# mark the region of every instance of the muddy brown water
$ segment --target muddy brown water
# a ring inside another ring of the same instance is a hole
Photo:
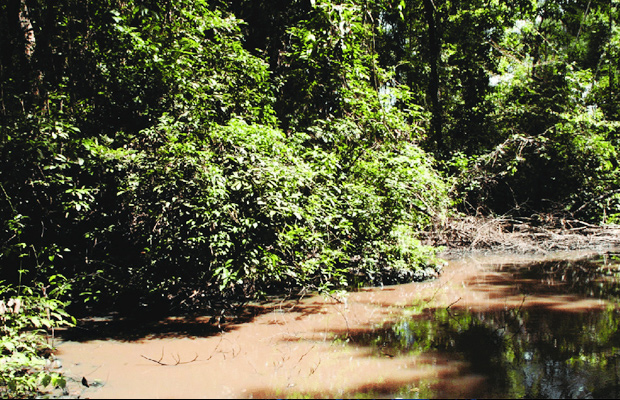
[[[503,255],[471,255],[449,261],[440,278],[429,282],[372,288],[335,296],[312,295],[298,300],[280,301],[249,307],[245,318],[218,326],[209,323],[209,318],[172,318],[139,326],[104,320],[92,321],[81,338],[59,342],[57,355],[68,380],[68,395],[92,398],[148,398],[381,397],[392,398],[483,397],[620,398],[620,322],[618,307],[620,267],[618,248],[602,252],[572,252],[525,256]],[[83,377],[89,388],[80,384]]]

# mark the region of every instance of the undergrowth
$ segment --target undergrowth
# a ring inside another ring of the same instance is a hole
[[[0,359],[0,398],[23,398],[41,395],[46,387],[65,387],[66,382],[62,374],[54,371],[53,342],[55,328],[62,326],[72,326],[76,322],[65,310],[67,303],[58,299],[68,288],[66,281],[62,276],[52,276],[47,285],[40,284],[34,287],[12,286],[0,282]]]

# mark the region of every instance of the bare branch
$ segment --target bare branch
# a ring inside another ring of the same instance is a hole
[[[198,355],[197,352],[195,356],[192,360],[188,361],[181,361],[181,358],[179,354],[176,355],[176,358],[173,354],[172,357],[175,361],[175,363],[174,364],[162,362],[164,354],[162,348],[162,355],[159,360],[157,360],[141,355],[141,357],[145,359],[155,363],[162,366],[175,366],[179,365],[192,363],[198,361]]]

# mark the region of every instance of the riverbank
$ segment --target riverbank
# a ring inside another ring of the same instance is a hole
[[[539,253],[543,254],[556,251],[568,251],[589,249],[594,251],[620,245],[620,225],[615,224],[601,225],[596,225],[577,220],[565,219],[549,216],[544,217],[538,216],[529,218],[463,216],[446,220],[435,224],[433,231],[424,236],[424,243],[430,245],[444,248],[440,256],[451,258],[473,252],[514,253],[516,254]]]

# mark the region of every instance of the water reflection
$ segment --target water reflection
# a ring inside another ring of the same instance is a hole
[[[620,265],[618,254],[608,253],[593,258],[578,260],[548,261],[539,263],[521,264],[508,264],[497,266],[496,270],[507,275],[514,283],[523,293],[533,292],[537,293],[570,294],[578,294],[605,299],[616,298],[620,296],[620,286],[618,282],[620,275]]]
[[[554,398],[620,398],[620,332],[618,322],[619,312],[615,305],[619,288],[617,282],[619,264],[617,255],[608,254],[599,258],[576,261],[548,262],[522,265],[512,264],[495,266],[503,281],[510,278],[515,284],[515,289],[526,296],[533,293],[572,294],[613,300],[605,310],[560,310],[537,306],[524,301],[519,307],[481,311],[473,311],[456,303],[448,307],[434,308],[422,305],[412,308],[410,316],[390,326],[349,335],[350,342],[362,346],[370,346],[378,357],[412,356],[423,354],[433,354],[429,362],[440,362],[447,358],[463,362],[464,367],[450,376],[423,381],[413,382],[394,393],[369,393],[370,396],[385,395],[410,398],[465,397]],[[451,380],[469,383],[451,386]]]

